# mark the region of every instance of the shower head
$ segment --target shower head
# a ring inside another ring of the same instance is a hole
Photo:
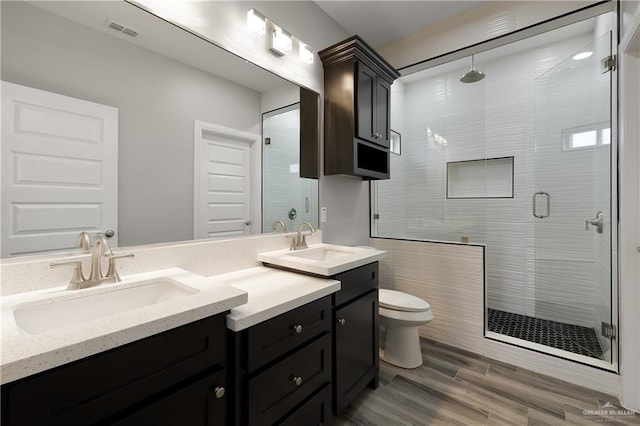
[[[474,57],[472,54],[472,59],[471,70],[464,74],[459,80],[463,83],[474,83],[479,81],[485,78],[485,74],[483,72],[475,70],[474,65]]]

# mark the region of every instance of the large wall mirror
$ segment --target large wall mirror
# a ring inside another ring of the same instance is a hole
[[[92,233],[115,230],[111,245],[126,246],[271,232],[272,221],[281,220],[292,230],[302,219],[317,224],[318,202],[317,163],[318,94],[297,86],[127,2],[49,2],[2,1],[1,6],[2,152],[2,258],[53,250],[74,250],[77,234],[84,229]],[[309,162],[315,162],[315,171],[309,172]]]

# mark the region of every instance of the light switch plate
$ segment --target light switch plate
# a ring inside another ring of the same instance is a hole
[[[327,207],[321,207],[320,214],[320,222],[322,223],[326,223],[327,221]]]

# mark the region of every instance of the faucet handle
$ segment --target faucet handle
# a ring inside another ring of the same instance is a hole
[[[109,260],[107,273],[104,278],[112,278],[114,283],[120,282],[121,280],[116,268],[116,260],[124,258],[133,258],[135,255],[132,253],[128,254],[120,255],[109,255],[107,256]]]
[[[291,251],[295,250],[297,238],[297,235],[285,235],[285,239],[287,240],[291,240],[291,243],[289,249]]]
[[[75,289],[82,288],[82,284],[86,281],[82,273],[82,265],[81,261],[68,261],[70,262],[51,263],[50,266],[51,269],[64,266],[70,265],[74,267],[73,275],[69,283],[68,289]]]

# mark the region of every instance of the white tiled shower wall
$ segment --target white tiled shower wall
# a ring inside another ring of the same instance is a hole
[[[608,273],[602,269],[594,269],[598,263],[594,253],[593,232],[584,231],[584,219],[596,217],[591,196],[588,204],[570,211],[571,225],[536,231],[536,222],[531,213],[533,192],[542,189],[535,185],[534,172],[544,177],[544,167],[556,165],[550,185],[543,189],[552,194],[552,206],[561,200],[571,203],[577,198],[592,192],[594,182],[581,180],[579,169],[592,170],[598,156],[591,150],[562,153],[560,133],[564,129],[592,123],[594,112],[590,90],[583,90],[585,83],[574,73],[570,80],[583,111],[556,105],[563,114],[549,107],[546,127],[549,150],[542,150],[542,139],[538,140],[539,149],[536,158],[535,79],[591,42],[594,34],[587,33],[552,44],[487,61],[477,58],[475,67],[487,73],[485,80],[474,84],[462,84],[457,80],[468,69],[470,60],[463,60],[449,72],[418,81],[409,79],[392,87],[392,128],[402,134],[402,156],[391,156],[391,181],[378,183],[377,211],[382,217],[377,223],[379,236],[455,241],[468,236],[470,242],[487,243],[487,298],[489,307],[523,314],[539,316],[593,327],[596,308],[606,297],[604,288],[594,288],[594,276]],[[514,156],[514,199],[446,199],[446,162],[499,157]],[[574,239],[575,252],[556,253],[566,239]],[[428,128],[446,138],[447,144],[439,144],[427,135]],[[566,99],[575,105],[575,99]]]

